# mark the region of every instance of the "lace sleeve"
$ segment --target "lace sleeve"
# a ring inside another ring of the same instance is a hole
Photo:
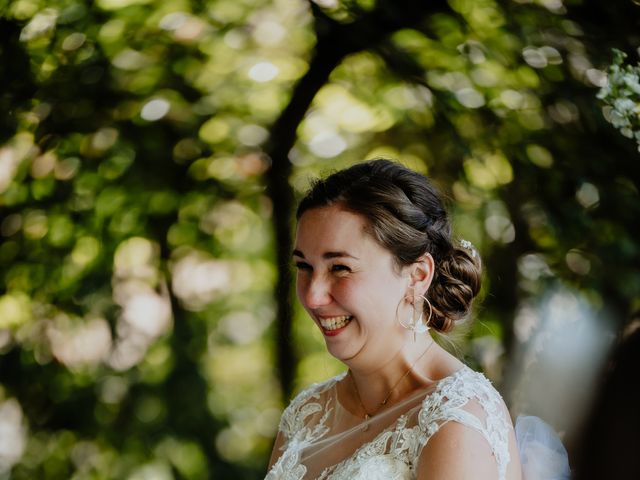
[[[471,428],[480,433],[487,441],[496,460],[500,480],[505,478],[507,466],[510,460],[509,449],[509,438],[510,424],[504,411],[501,397],[491,384],[483,375],[466,368],[446,380],[435,392],[425,398],[418,416],[418,421],[421,435],[418,456],[431,437],[447,422],[454,421]]]
[[[284,479],[301,480],[305,475],[308,469],[302,463],[300,457],[302,450],[321,438],[328,432],[327,419],[333,410],[331,403],[320,397],[342,377],[339,376],[320,384],[314,384],[304,390],[293,399],[284,411],[280,420],[278,436],[272,455],[271,467],[264,480],[280,480]]]
[[[316,383],[311,385],[297,395],[284,410],[280,420],[279,431],[284,437],[286,443],[303,432],[308,435],[316,438],[319,433],[309,429],[310,424],[315,415],[323,413],[323,417],[329,412],[326,405],[319,401],[321,395],[335,384],[343,376],[341,375],[322,383]],[[318,422],[320,428],[324,423],[321,417]]]

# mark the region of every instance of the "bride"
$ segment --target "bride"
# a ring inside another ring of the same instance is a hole
[[[355,165],[316,183],[299,205],[296,243],[293,256],[297,269],[297,297],[324,336],[328,352],[349,367],[346,372],[323,383],[310,386],[291,401],[282,416],[266,479],[477,479],[519,480],[523,477],[512,422],[501,397],[484,376],[473,371],[433,341],[428,330],[446,333],[465,318],[480,287],[481,267],[479,255],[469,242],[453,240],[449,219],[436,190],[425,177],[398,164],[382,159]]]

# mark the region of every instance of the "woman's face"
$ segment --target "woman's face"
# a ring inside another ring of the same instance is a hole
[[[403,300],[409,291],[410,276],[406,268],[398,273],[392,254],[377,243],[365,230],[368,221],[360,215],[345,210],[339,206],[334,205],[309,210],[304,213],[298,223],[295,249],[293,253],[297,269],[297,295],[303,306],[321,330],[330,353],[341,361],[375,361],[396,353],[404,341],[407,332],[396,322],[396,315],[407,314],[407,305]]]

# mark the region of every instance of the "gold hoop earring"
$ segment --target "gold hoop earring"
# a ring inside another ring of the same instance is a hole
[[[425,324],[426,329],[429,330],[430,328],[430,322],[432,317],[433,311],[433,309],[431,304],[427,297],[423,295],[422,297],[427,303],[429,307],[429,315],[426,321],[424,322]]]
[[[422,308],[417,309],[415,300],[412,304],[412,312],[408,319],[404,322],[398,318],[398,321],[403,328],[413,332],[414,342],[416,341],[416,334],[418,333],[422,334],[428,332],[430,328],[429,325],[433,312],[432,305],[426,296],[420,294],[420,298],[425,300],[429,306],[429,315],[426,321],[423,320],[424,316],[424,309]]]

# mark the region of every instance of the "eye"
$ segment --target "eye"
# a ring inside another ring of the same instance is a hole
[[[295,264],[295,268],[299,269],[297,270],[311,271],[312,269],[312,267],[308,264],[304,262],[296,262]]]
[[[334,272],[350,272],[351,270],[350,268],[345,265],[337,264],[332,266],[331,267],[331,271]]]

